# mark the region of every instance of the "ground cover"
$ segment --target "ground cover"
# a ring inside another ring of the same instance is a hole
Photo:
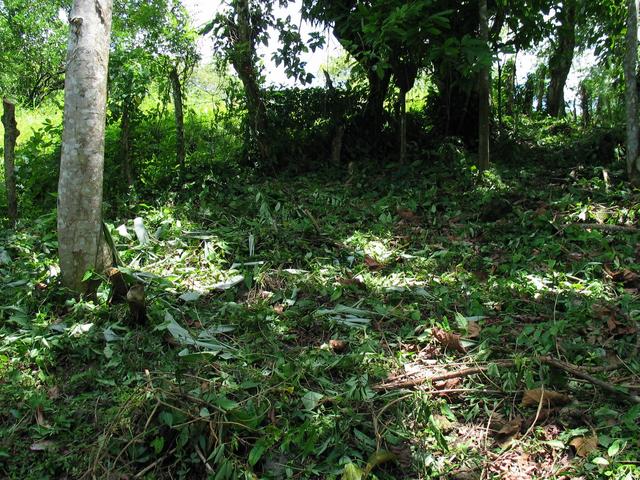
[[[639,478],[639,387],[640,255],[638,225],[640,198],[626,188],[620,171],[603,176],[602,168],[551,165],[495,167],[480,182],[470,163],[453,149],[433,166],[355,167],[348,176],[329,172],[255,180],[189,186],[200,193],[187,201],[163,197],[106,219],[127,278],[145,285],[148,323],[134,325],[126,305],[109,303],[109,282],[104,282],[95,301],[69,302],[57,284],[55,215],[42,215],[15,233],[4,231],[0,260],[0,475],[10,478],[392,478]],[[150,240],[142,243],[136,238],[133,217],[142,217]]]

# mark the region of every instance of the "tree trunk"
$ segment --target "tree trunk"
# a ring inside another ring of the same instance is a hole
[[[506,100],[505,111],[508,116],[514,116],[514,108],[516,88],[516,61],[514,60],[506,65],[505,68],[507,75],[505,86],[505,92]]]
[[[503,68],[499,58],[498,60],[497,71],[497,92],[498,126],[500,130],[503,124],[503,120],[502,97],[502,82]]]
[[[127,185],[130,189],[134,184],[130,153],[131,147],[131,124],[133,112],[132,111],[133,108],[131,100],[128,98],[124,100],[120,126],[120,146],[123,171]]]
[[[17,198],[15,168],[15,147],[17,138],[20,133],[17,127],[15,116],[15,104],[6,98],[3,98],[3,109],[2,122],[4,126],[4,158],[5,180],[7,194],[8,210],[8,218],[14,227],[17,220]]]
[[[530,116],[533,108],[534,88],[533,77],[528,77],[524,87],[524,90],[522,98],[522,113],[525,115]]]
[[[538,74],[538,86],[537,99],[536,112],[541,113],[543,112],[544,104],[545,91],[546,73],[546,68],[540,68]]]
[[[182,87],[180,77],[176,66],[173,66],[170,71],[169,75],[172,87],[172,91],[174,107],[174,112],[176,132],[176,159],[180,169],[180,175],[184,174],[185,162],[185,142],[184,123],[183,100]]]
[[[70,30],[67,57],[65,88],[64,125],[58,194],[58,233],[60,264],[63,284],[77,294],[91,293],[91,286],[82,279],[87,270],[103,271],[109,262],[103,248],[106,244],[102,230],[102,206],[105,126],[109,48],[112,10],[112,0],[75,0],[70,16]]]
[[[638,25],[637,0],[627,0],[628,11],[627,18],[627,24],[626,47],[624,65],[626,89],[626,114],[627,158],[627,170],[630,181],[634,184],[640,182],[640,164],[638,138],[639,131],[638,122],[638,103],[637,72],[636,67],[637,63],[638,37]]]
[[[559,118],[565,115],[564,94],[564,89],[567,77],[570,71],[572,64],[576,39],[576,19],[577,11],[576,0],[565,0],[558,15],[558,19],[560,23],[557,30],[555,46],[549,60],[549,65],[550,83],[547,95],[547,110],[548,114],[554,117]]]
[[[399,105],[400,129],[399,128],[400,138],[400,163],[404,164],[406,160],[407,144],[407,135],[406,112],[406,90],[402,89],[400,90]]]
[[[582,122],[583,126],[588,127],[591,123],[591,101],[587,87],[584,81],[580,83],[580,92],[579,90],[580,98],[580,102],[582,113]]]
[[[231,59],[232,64],[238,75],[243,85],[247,102],[247,110],[249,121],[250,141],[254,141],[258,149],[258,154],[261,160],[266,161],[272,160],[270,142],[268,136],[268,122],[265,103],[263,97],[263,93],[258,80],[258,74],[255,64],[256,51],[254,39],[252,35],[252,26],[251,22],[249,0],[238,0],[233,2],[237,17],[236,32],[237,36],[234,47],[234,53]]]
[[[489,167],[490,160],[489,155],[489,137],[490,133],[489,128],[490,100],[489,66],[484,66],[480,72],[478,85],[479,93],[479,157],[478,166],[481,172]],[[479,6],[480,38],[484,45],[488,45],[488,25],[487,0],[479,0]]]
[[[374,140],[379,138],[379,134],[382,130],[384,118],[384,102],[388,92],[391,76],[391,72],[387,69],[381,78],[376,70],[366,67],[367,69],[367,74],[369,85],[369,89],[366,103],[363,115],[368,132]]]

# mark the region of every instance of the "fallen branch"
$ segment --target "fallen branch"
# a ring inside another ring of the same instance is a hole
[[[400,388],[409,388],[418,386],[427,382],[431,382],[431,383],[455,378],[459,378],[484,372],[489,368],[488,365],[467,368],[451,372],[425,377],[421,377],[405,379],[392,379],[388,382],[374,386],[374,390],[386,390]],[[500,365],[505,365],[505,363],[501,361]],[[509,361],[511,365],[513,365],[513,362]]]
[[[623,391],[616,385],[606,382],[580,370],[577,366],[561,361],[552,357],[539,357],[538,361],[547,365],[564,370],[565,371],[573,376],[584,380],[602,389],[625,399],[633,403],[640,404],[640,396]]]
[[[573,223],[565,226],[577,226],[583,229],[599,230],[603,231],[616,232],[638,233],[640,229],[632,226],[620,225],[589,223]]]
[[[632,403],[636,403],[640,404],[640,396],[626,392],[618,386],[599,379],[585,372],[575,365],[570,364],[549,356],[534,357],[533,360],[545,364],[563,370],[573,376],[586,381],[598,387],[603,390],[614,394]],[[429,376],[405,379],[400,377],[381,384],[376,385],[372,388],[377,391],[404,388],[412,388],[428,382],[432,383],[455,378],[459,378],[486,372],[489,368],[489,365],[482,365],[445,373]],[[514,366],[515,362],[511,360],[500,360],[491,363],[501,366]],[[433,393],[439,392],[434,389]]]

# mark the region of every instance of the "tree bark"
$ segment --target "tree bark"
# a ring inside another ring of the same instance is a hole
[[[7,98],[3,98],[3,111],[2,122],[4,126],[4,158],[5,182],[7,194],[8,212],[8,217],[13,227],[17,220],[17,198],[15,168],[15,147],[17,138],[20,133],[17,127],[15,116],[15,104]]]
[[[502,84],[503,68],[499,58],[498,57],[497,70],[497,102],[498,128],[502,130],[503,120],[502,95]]]
[[[624,65],[626,89],[626,109],[627,161],[627,170],[630,181],[635,184],[640,183],[640,164],[638,138],[639,133],[638,120],[638,100],[637,77],[638,25],[638,7],[637,0],[627,0],[627,24],[626,47]]]
[[[268,122],[266,108],[258,78],[258,74],[255,64],[256,53],[255,40],[252,34],[252,27],[249,0],[236,0],[231,3],[236,11],[237,23],[231,25],[234,31],[234,51],[231,57],[231,62],[243,85],[247,103],[247,111],[249,119],[249,125],[250,141],[255,142],[258,149],[258,154],[263,161],[272,160],[270,142],[268,138]]]
[[[169,75],[172,87],[172,91],[174,107],[174,112],[176,132],[176,159],[179,166],[181,175],[184,173],[185,161],[185,143],[184,122],[183,99],[181,80],[176,66],[173,66],[170,71]]]
[[[406,111],[406,99],[407,91],[401,88],[399,102],[400,130],[400,163],[404,164],[406,160],[407,144],[407,134]]]
[[[514,116],[514,109],[516,89],[516,71],[517,65],[515,59],[506,64],[504,70],[506,70],[506,74],[505,91],[506,100],[505,111],[508,116]]]
[[[91,284],[82,281],[86,270],[102,271],[111,263],[105,251],[106,244],[102,230],[102,207],[107,79],[112,8],[112,0],[75,0],[70,16],[70,30],[68,46],[65,85],[64,125],[58,193],[58,233],[60,264],[63,285],[77,294],[91,293]]]
[[[562,2],[562,7],[558,15],[558,19],[560,23],[557,30],[555,46],[549,60],[549,68],[550,80],[549,89],[547,95],[547,110],[548,114],[554,117],[559,118],[565,115],[564,94],[564,89],[568,75],[572,65],[576,40],[576,23],[577,9],[576,0],[566,0]]]
[[[546,77],[546,68],[543,67],[538,70],[538,88],[537,97],[536,112],[542,113],[544,108],[545,87]]]
[[[490,88],[489,77],[489,66],[484,66],[480,72],[478,85],[479,95],[479,157],[478,166],[481,172],[485,170],[489,167],[490,160],[489,143]],[[487,0],[479,0],[479,8],[480,38],[484,45],[488,45],[488,25]]]
[[[374,69],[367,65],[363,65],[367,72],[369,87],[366,104],[363,113],[364,121],[368,131],[367,133],[372,136],[372,139],[377,140],[382,129],[384,120],[384,102],[388,92],[391,77],[391,73],[388,69],[382,74],[382,79]]]
[[[588,127],[591,123],[591,101],[588,89],[584,81],[580,83],[580,102],[582,113],[582,122],[583,126]]]

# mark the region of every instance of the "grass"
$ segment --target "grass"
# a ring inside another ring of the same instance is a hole
[[[586,223],[637,225],[640,197],[620,183],[622,172],[612,172],[613,185],[605,186],[598,168],[539,165],[496,167],[480,181],[464,156],[450,155],[426,169],[422,166],[357,167],[350,177],[330,172],[239,183],[193,184],[187,203],[174,198],[136,207],[126,216],[105,214],[128,277],[145,284],[149,322],[133,325],[126,306],[110,304],[106,282],[95,301],[69,302],[57,282],[55,218],[49,214],[21,224],[17,232],[2,231],[4,248],[0,252],[0,456],[0,475],[9,478],[380,478],[638,478],[640,407],[538,360],[543,354],[557,357],[637,395],[640,300],[638,233],[581,228]],[[403,379],[435,375],[477,366],[481,373],[408,387],[397,386]],[[140,246],[133,231],[133,216],[143,217],[152,242]]]

